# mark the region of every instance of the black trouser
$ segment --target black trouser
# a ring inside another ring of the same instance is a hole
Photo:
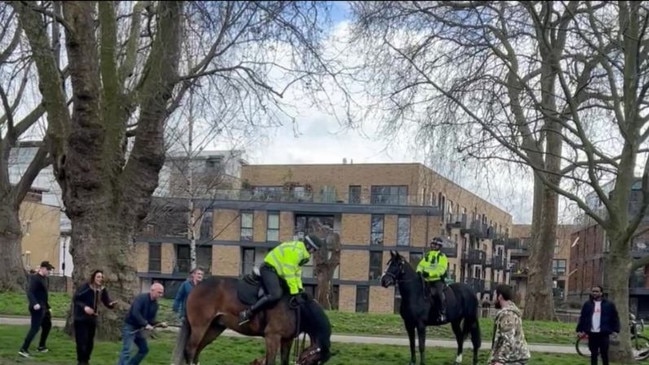
[[[77,362],[80,364],[88,364],[93,350],[97,321],[93,319],[86,319],[84,320],[74,320],[74,327],[77,357]]]
[[[268,297],[270,302],[276,301],[280,299],[282,295],[282,290],[279,277],[276,271],[273,267],[266,265],[262,265],[260,268],[260,273],[265,292]]]
[[[438,301],[439,309],[441,311],[446,308],[445,307],[444,282],[441,280],[437,280],[430,283],[430,284],[434,289],[435,294]]]
[[[591,365],[597,365],[598,361],[598,355],[602,354],[601,355],[603,365],[609,365],[609,334],[605,333],[596,333],[588,332],[588,346],[591,353]]]
[[[26,336],[23,344],[21,350],[29,350],[29,347],[40,328],[41,332],[39,346],[37,347],[42,348],[46,347],[46,342],[50,331],[52,326],[51,315],[48,308],[42,307],[38,310],[34,310],[33,308],[30,308],[31,322],[30,328]]]

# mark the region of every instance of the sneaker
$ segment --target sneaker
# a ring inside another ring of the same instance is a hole
[[[38,347],[37,350],[38,352],[42,353],[46,353],[50,350],[46,347]]]
[[[23,349],[22,349],[20,350],[19,350],[18,354],[23,357],[28,358],[30,358],[30,355],[28,351]]]

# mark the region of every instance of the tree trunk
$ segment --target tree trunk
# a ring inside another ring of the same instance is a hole
[[[18,208],[13,208],[12,204],[0,204],[0,251],[2,254],[0,256],[0,292],[11,291],[24,291],[26,282],[26,272],[21,257],[22,252],[21,247],[21,242],[22,234]]]
[[[611,342],[610,353],[611,361],[615,361],[625,364],[630,364],[634,362],[631,350],[630,337],[630,332],[628,323],[629,311],[629,276],[631,269],[632,262],[629,256],[629,243],[623,241],[622,234],[617,234],[613,232],[606,232],[611,241],[609,254],[605,257],[605,267],[606,273],[604,283],[600,283],[608,294],[608,299],[614,303],[618,312],[621,326],[618,338],[619,342]]]
[[[135,294],[140,293],[136,266],[134,262],[135,254],[134,245],[132,239],[132,228],[119,222],[119,218],[110,213],[111,209],[101,210],[99,201],[95,209],[89,211],[82,216],[72,220],[72,233],[70,251],[73,258],[74,267],[72,278],[76,288],[90,278],[91,273],[95,270],[100,269],[104,271],[105,285],[112,300],[119,300],[118,308],[110,310],[99,304],[99,324],[97,330],[97,338],[114,341],[118,339],[128,305],[122,305],[130,302]],[[71,317],[69,312],[66,324],[67,333],[72,334]]]
[[[331,285],[334,273],[340,262],[341,244],[339,233],[330,233],[325,236],[321,231],[318,237],[325,237],[323,247],[314,256],[314,260],[315,272],[317,280],[316,295],[316,300],[326,309],[332,309],[333,289]]]
[[[553,190],[543,186],[542,213],[541,221],[538,232],[533,232],[531,251],[528,261],[529,270],[528,275],[527,289],[525,298],[524,319],[531,320],[552,320],[554,316],[554,303],[552,293],[552,263],[556,238],[556,234],[558,214],[558,194]]]

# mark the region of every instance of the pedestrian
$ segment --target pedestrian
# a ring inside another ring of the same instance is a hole
[[[196,268],[190,272],[190,277],[182,283],[175,297],[173,304],[172,309],[178,316],[181,326],[178,334],[179,338],[184,338],[188,329],[187,326],[183,326],[182,324],[186,317],[186,301],[191,291],[197,284],[203,280],[204,273],[202,269]],[[178,358],[179,354],[185,349],[180,346],[175,346],[172,355],[172,359]]]
[[[123,346],[119,360],[118,365],[138,365],[145,357],[149,351],[147,342],[143,334],[143,330],[151,330],[155,327],[167,327],[166,322],[156,322],[156,317],[158,309],[158,299],[162,297],[164,293],[164,287],[159,283],[152,284],[148,293],[143,293],[136,296],[125,318],[122,334]],[[130,350],[133,343],[137,346],[138,350],[136,355],[130,358]]]
[[[174,300],[172,309],[178,316],[181,322],[184,318],[186,314],[186,301],[188,296],[191,291],[197,284],[203,280],[204,273],[202,269],[198,268],[192,270],[190,274],[190,278],[183,282],[178,290]]]
[[[588,346],[591,353],[591,365],[597,365],[598,361],[598,356],[601,355],[603,365],[609,365],[609,336],[613,333],[619,333],[620,329],[620,322],[618,313],[615,304],[607,299],[603,298],[603,290],[602,286],[594,286],[591,290],[591,294],[589,300],[584,303],[581,310],[579,321],[576,328],[576,331],[580,337],[588,334]]]
[[[514,304],[512,300],[514,296],[513,289],[509,286],[505,284],[501,284],[496,287],[494,307],[498,310],[495,317],[491,352],[487,363],[490,365],[526,365],[531,356],[525,337],[522,325],[522,314],[519,308]]]
[[[26,358],[30,358],[29,347],[40,328],[41,334],[37,351],[41,353],[45,353],[49,351],[46,345],[47,339],[52,326],[51,317],[51,309],[48,300],[48,281],[47,277],[54,268],[48,261],[43,261],[35,274],[29,276],[29,286],[27,292],[27,296],[29,303],[29,309],[31,320],[30,328],[19,351],[19,355]]]
[[[113,309],[117,302],[110,299],[107,289],[103,285],[104,276],[102,270],[94,270],[91,275],[89,281],[80,286],[75,293],[73,299],[73,323],[75,335],[77,358],[78,365],[88,365],[94,345],[95,334],[99,312],[99,304],[100,300],[108,309]]]

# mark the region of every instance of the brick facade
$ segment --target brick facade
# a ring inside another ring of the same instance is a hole
[[[309,185],[314,194],[335,189],[335,202],[326,202],[333,210],[342,206],[342,213],[309,212],[298,202],[287,203],[279,211],[279,240],[284,241],[294,238],[297,215],[332,216],[334,228],[340,235],[342,246],[339,276],[334,283],[338,288],[338,308],[342,311],[357,311],[357,293],[367,293],[367,310],[373,312],[392,313],[394,309],[394,288],[382,288],[376,280],[369,281],[371,252],[382,251],[381,267],[372,269],[381,273],[390,257],[389,250],[396,249],[407,258],[412,253],[422,253],[432,238],[440,235],[456,245],[455,253],[449,256],[449,267],[456,282],[473,276],[474,268],[479,267],[482,282],[487,279],[507,282],[508,277],[504,269],[494,270],[476,265],[465,265],[462,255],[469,249],[470,235],[461,227],[450,227],[446,223],[477,220],[490,228],[492,236],[482,239],[474,249],[484,249],[492,257],[494,233],[504,234],[512,229],[511,215],[438,175],[421,164],[364,164],[360,165],[295,165],[289,166],[251,165],[242,167],[242,180],[246,186],[280,187],[289,182],[299,185]],[[240,208],[234,207],[232,201],[228,201],[229,207],[214,203],[212,218],[213,239],[205,244],[210,245],[212,257],[211,275],[240,276],[245,263],[242,246],[247,249],[256,248],[264,252],[275,244],[267,241],[268,215],[277,210],[264,201]],[[383,219],[381,244],[372,244],[372,223],[373,207],[370,203],[373,185],[407,186],[407,201],[400,201],[404,214],[379,214]],[[179,243],[162,243],[161,254],[161,275],[171,279],[182,276],[177,272],[174,245]],[[360,186],[360,203],[368,208],[357,212],[346,212],[344,207],[350,205],[349,186]],[[242,215],[252,213],[251,235],[251,240],[242,240]],[[407,241],[398,242],[399,217],[408,218],[410,228]],[[138,270],[145,273],[148,269],[147,250],[138,247]],[[431,207],[430,213],[410,213],[408,207]],[[260,264],[256,256],[254,264]]]

